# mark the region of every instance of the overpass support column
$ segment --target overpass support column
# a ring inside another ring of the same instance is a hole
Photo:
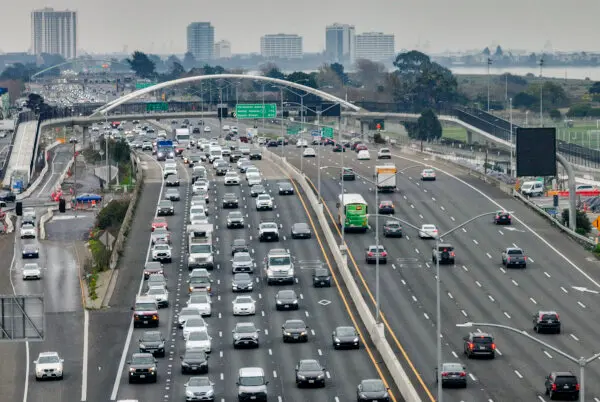
[[[472,131],[467,130],[466,143],[470,145],[471,144],[473,143],[473,135]]]
[[[366,141],[366,136],[368,132],[369,128],[369,121],[359,120],[360,122],[360,129],[361,137],[363,141]]]

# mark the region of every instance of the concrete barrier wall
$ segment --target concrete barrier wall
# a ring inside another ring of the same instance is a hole
[[[46,235],[45,224],[51,220],[54,214],[54,212],[55,208],[49,207],[51,208],[48,208],[46,213],[40,218],[39,225],[39,236],[41,240],[45,240],[46,239]]]
[[[49,164],[45,158],[45,163],[44,167],[34,182],[22,193],[16,196],[17,200],[21,200],[30,196],[37,188],[43,181],[44,177],[48,170]],[[57,141],[48,147],[47,146],[46,151],[49,151],[62,143]]]
[[[347,256],[340,252],[338,243],[330,227],[322,207],[307,181],[299,171],[284,159],[267,150],[265,156],[273,161],[301,186],[318,218],[318,222],[322,229],[345,284],[370,337],[383,359],[403,397],[406,402],[421,402],[421,399],[390,345],[386,339],[382,325],[377,325],[374,317],[360,291],[347,264]]]

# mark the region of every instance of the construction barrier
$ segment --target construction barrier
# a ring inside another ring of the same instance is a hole
[[[588,197],[600,196],[600,190],[587,190],[585,191],[576,191],[576,194],[581,196]],[[569,195],[569,191],[550,190],[546,192],[546,196],[550,197],[556,195],[560,197],[568,197]]]

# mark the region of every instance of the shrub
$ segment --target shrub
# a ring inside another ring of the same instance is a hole
[[[93,263],[93,271],[103,271],[108,269],[109,267],[111,255],[110,251],[106,248],[102,242],[98,240],[93,239],[88,241],[89,248],[92,255]]]
[[[591,223],[586,213],[582,211],[576,211],[576,224],[577,228],[576,233],[584,236],[590,233],[592,229]],[[562,212],[562,220],[564,225],[567,226],[569,225],[569,210],[565,208]]]
[[[101,230],[105,230],[109,228],[118,228],[123,221],[127,211],[129,204],[129,200],[112,200],[109,204],[104,207],[98,214],[96,220],[96,226]]]

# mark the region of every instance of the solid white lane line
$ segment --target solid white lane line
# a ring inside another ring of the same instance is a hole
[[[81,401],[84,402],[87,400],[87,389],[88,363],[89,329],[89,313],[87,309],[84,309],[84,336],[83,340],[82,371],[81,396]]]

